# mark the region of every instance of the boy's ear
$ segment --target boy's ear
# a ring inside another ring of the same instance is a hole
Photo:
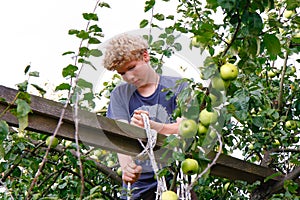
[[[144,50],[143,54],[143,58],[145,62],[149,62],[150,60],[150,56],[147,50]]]

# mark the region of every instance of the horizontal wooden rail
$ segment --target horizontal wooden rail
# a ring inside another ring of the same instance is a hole
[[[128,124],[120,122],[89,112],[80,110],[78,115],[79,117],[79,138],[82,143],[96,147],[100,147],[112,151],[126,154],[134,156],[140,153],[142,149],[140,144],[137,139],[141,139],[146,141],[146,135],[144,130],[138,127],[132,126]],[[243,180],[251,183],[258,180],[262,180],[276,172],[271,169],[253,164],[227,155],[221,155],[211,170],[211,174],[220,177],[224,177],[233,180]],[[31,95],[31,105],[32,113],[29,114],[28,130],[46,134],[52,135],[56,127],[64,105],[58,102],[53,101],[33,95]],[[63,117],[63,122],[57,134],[59,137],[74,141],[74,137],[75,129],[73,117],[73,111],[71,107],[67,107],[65,114]],[[0,102],[0,113],[8,107],[13,101],[18,92],[17,90],[3,86],[0,86],[0,98],[7,100],[4,102]],[[18,127],[18,121],[16,117],[9,112],[8,112],[0,118],[6,121],[9,125]],[[165,137],[160,135],[158,139],[157,145],[161,146]],[[209,159],[214,157],[216,153],[212,152],[208,155]],[[283,177],[276,177],[271,180],[274,181],[278,181]]]

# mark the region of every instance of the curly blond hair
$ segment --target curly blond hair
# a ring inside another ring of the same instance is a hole
[[[147,41],[140,36],[126,34],[122,34],[110,40],[106,48],[104,59],[104,67],[109,70],[114,70],[118,69],[118,67],[122,66],[128,62],[142,59],[143,53],[147,50],[148,46]]]

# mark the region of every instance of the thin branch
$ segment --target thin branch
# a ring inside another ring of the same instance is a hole
[[[283,94],[284,78],[286,72],[287,64],[287,63],[289,52],[289,51],[287,48],[285,55],[285,57],[283,65],[281,72],[280,82],[280,86],[278,98],[278,108],[280,112],[282,109],[283,101],[282,97],[283,99]],[[286,46],[289,46],[289,42],[288,40],[288,45]]]
[[[2,118],[5,113],[9,110],[12,105],[14,105],[15,101],[17,100],[20,93],[21,92],[18,92],[12,102],[10,102],[8,106],[4,109],[0,115],[0,118]]]
[[[272,196],[272,194],[276,193],[277,192],[281,189],[282,189],[285,181],[288,180],[293,180],[299,177],[300,175],[300,166],[299,166],[293,170],[293,171],[286,175],[286,177],[279,182],[272,186],[268,188],[268,190],[266,192],[265,198],[267,199]]]
[[[26,200],[31,198],[31,192],[36,183],[39,176],[40,175],[46,161],[47,157],[49,153],[52,142],[52,138],[50,141],[50,143],[46,151],[43,159],[33,180],[29,188],[27,193]],[[69,92],[68,97],[61,112],[61,114],[57,125],[55,130],[53,134],[54,138],[57,135],[58,131],[61,126],[63,122],[62,121],[66,111],[66,109],[68,106],[71,99],[72,93],[73,92]],[[101,0],[98,0],[94,9],[93,11],[94,13],[96,9],[100,1]],[[78,81],[80,72],[78,73],[75,80],[75,84]],[[82,40],[80,44],[80,48],[82,46],[83,40]],[[87,30],[90,23],[90,20],[87,25]],[[77,57],[76,55],[75,62],[76,64],[77,62]],[[82,70],[82,67],[81,68]]]

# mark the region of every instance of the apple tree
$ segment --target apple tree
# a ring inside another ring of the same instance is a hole
[[[194,98],[199,98],[199,110],[212,109],[211,101],[215,101],[210,94],[215,95],[215,89],[224,93],[221,112],[224,123],[221,132],[224,143],[223,152],[230,155],[240,151],[245,160],[273,169],[278,172],[275,176],[283,175],[286,177],[277,187],[267,186],[262,182],[257,182],[253,185],[210,177],[205,180],[200,179],[195,187],[201,199],[228,198],[251,199],[263,199],[267,198],[278,199],[284,198],[289,199],[299,198],[298,182],[293,181],[299,178],[300,171],[299,164],[299,117],[300,109],[299,78],[299,23],[300,18],[299,1],[281,1],[219,0],[195,1],[183,0],[178,2],[176,17],[173,24],[169,28],[190,35],[192,48],[200,48],[209,52],[210,56],[206,60],[204,66],[200,66],[203,80],[211,80],[211,84],[208,88],[204,88],[199,84],[191,82],[192,94]],[[157,21],[152,20],[150,26],[158,26],[164,13],[154,13],[153,16]],[[181,100],[186,108],[189,102],[190,96],[184,96]],[[146,7],[155,7],[155,1],[146,1]],[[223,70],[224,65],[234,66],[232,70]],[[192,148],[191,151],[186,153],[196,157]],[[172,2],[166,1],[166,5]],[[142,26],[146,24],[144,19]],[[166,19],[170,20],[170,15]]]
[[[158,175],[163,177],[170,170],[177,175],[183,172],[179,182],[173,181],[172,186],[195,191],[199,199],[299,199],[299,193],[300,157],[299,140],[300,121],[299,56],[300,32],[299,27],[300,19],[299,0],[210,0],[204,1],[192,0],[164,1],[146,0],[144,12],[151,14],[150,19],[141,19],[140,28],[162,28],[164,32],[157,41],[148,36],[151,53],[151,62],[157,72],[162,73],[164,58],[171,58],[175,51],[180,52],[182,45],[187,45],[191,48],[198,48],[209,53],[203,65],[199,67],[202,79],[209,82],[208,86],[190,79],[182,79],[189,84],[185,91],[178,97],[178,108],[174,114],[174,118],[181,116],[193,121],[192,130],[178,137],[171,135],[165,139],[165,148],[182,149],[172,153],[172,157],[168,159],[170,166],[167,170],[161,170]],[[11,111],[19,121],[19,128],[11,127],[4,121],[0,120],[0,154],[1,190],[0,195],[2,199],[117,199],[121,183],[120,172],[116,154],[79,143],[78,136],[76,141],[68,141],[60,138],[50,140],[46,135],[26,130],[30,108],[30,96],[27,88],[35,88],[43,97],[48,91],[28,80],[18,84],[19,92],[14,101],[15,107],[9,105],[1,115]],[[101,43],[104,34],[98,24],[99,20],[96,9],[93,13],[84,13],[83,18],[87,20],[88,24],[85,30],[72,29],[68,33],[81,41],[78,51],[66,51],[63,56],[74,56],[75,62],[63,68],[62,75],[67,80],[56,87],[57,94],[63,92],[62,103],[91,111],[96,107],[96,99],[109,99],[109,94],[121,78],[116,74],[112,80],[104,83],[104,89],[95,93],[93,84],[77,76],[83,66],[94,67],[88,58],[102,56],[102,52],[96,47]],[[211,150],[234,156],[238,154],[246,161],[273,169],[278,172],[264,180],[250,184],[243,181],[234,181],[209,175],[210,168],[215,162],[205,156]],[[190,38],[189,44],[175,43],[175,36],[178,32]],[[176,12],[169,14],[154,8],[176,4]],[[270,185],[268,181],[277,176],[284,178],[276,185]],[[38,77],[38,72],[31,72],[29,65],[24,72],[30,77]],[[104,9],[110,5],[97,0],[97,7]],[[105,115],[106,105],[97,114]],[[173,192],[166,193],[175,196]]]

